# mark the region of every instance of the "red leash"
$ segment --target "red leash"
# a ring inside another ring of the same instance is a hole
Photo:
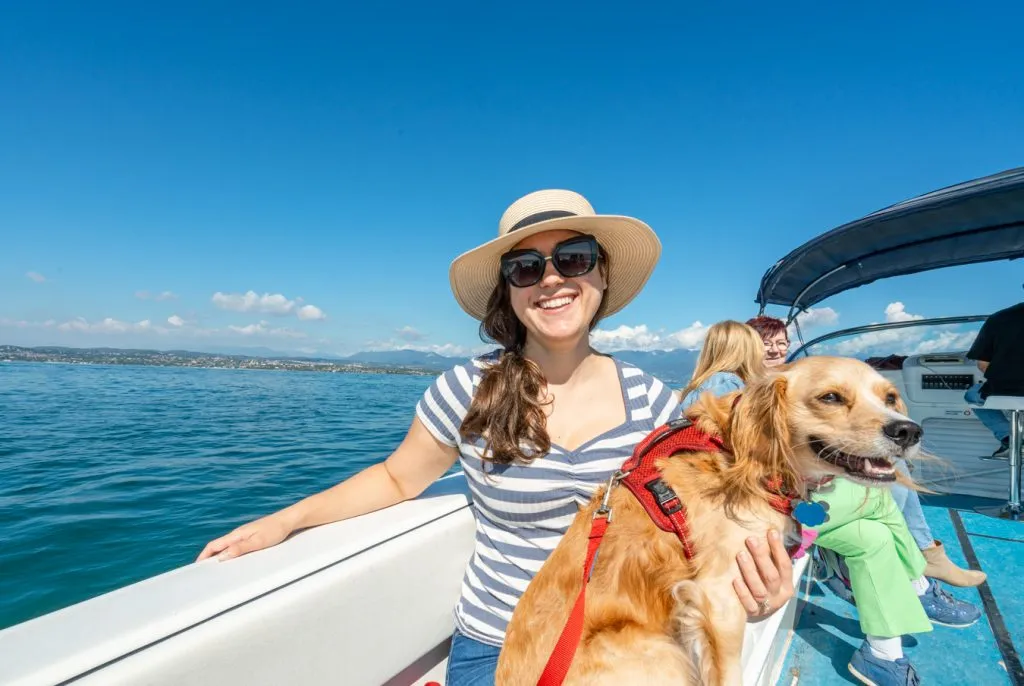
[[[538,682],[538,686],[556,686],[562,683],[571,665],[582,634],[586,588],[592,574],[596,554],[610,521],[610,512],[598,510],[592,521],[587,553],[583,569],[583,585],[560,637]]]

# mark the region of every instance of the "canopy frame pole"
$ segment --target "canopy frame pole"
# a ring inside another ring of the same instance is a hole
[[[803,297],[817,285],[822,281],[828,278],[846,268],[849,263],[836,267],[815,279],[802,290],[792,302],[786,320],[787,325],[794,322],[796,317],[804,308],[800,307],[800,302]]]
[[[801,348],[805,347],[804,341],[801,329],[798,318],[795,315],[792,320],[792,323],[794,327],[799,341],[801,345]]]

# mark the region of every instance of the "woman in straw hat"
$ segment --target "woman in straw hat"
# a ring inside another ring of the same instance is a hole
[[[471,491],[477,531],[475,550],[464,574],[461,597],[454,611],[455,625],[446,684],[492,683],[504,632],[519,597],[566,530],[578,510],[654,428],[680,415],[678,397],[669,387],[633,366],[592,350],[588,335],[600,319],[618,312],[636,296],[650,276],[660,255],[660,243],[652,230],[639,219],[597,214],[581,195],[560,189],[531,193],[512,204],[501,218],[496,238],[456,258],[450,269],[450,284],[460,307],[480,322],[481,334],[502,348],[443,373],[422,396],[406,439],[388,458],[341,483],[209,543],[198,557],[226,559],[279,543],[295,530],[348,518],[415,498],[459,460]],[[750,543],[752,555],[740,554],[743,581],[737,580],[737,592],[751,615],[767,614],[782,606],[792,595],[790,562],[778,538]]]

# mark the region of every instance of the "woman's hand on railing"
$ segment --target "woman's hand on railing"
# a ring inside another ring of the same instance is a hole
[[[747,538],[748,551],[742,551],[736,558],[743,578],[734,579],[733,586],[743,606],[751,618],[762,618],[771,614],[785,605],[794,595],[792,579],[792,562],[782,542],[782,538],[774,529],[767,534],[767,541],[754,537]]]
[[[276,513],[243,525],[227,534],[208,543],[197,558],[197,562],[215,556],[221,561],[231,559],[247,553],[274,546],[285,540],[293,531],[292,527],[280,514]]]

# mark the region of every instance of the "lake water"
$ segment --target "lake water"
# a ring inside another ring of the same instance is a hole
[[[191,562],[208,540],[328,486],[385,457],[400,442],[412,420],[415,404],[434,377],[143,367],[83,366],[0,362],[0,629]]]

